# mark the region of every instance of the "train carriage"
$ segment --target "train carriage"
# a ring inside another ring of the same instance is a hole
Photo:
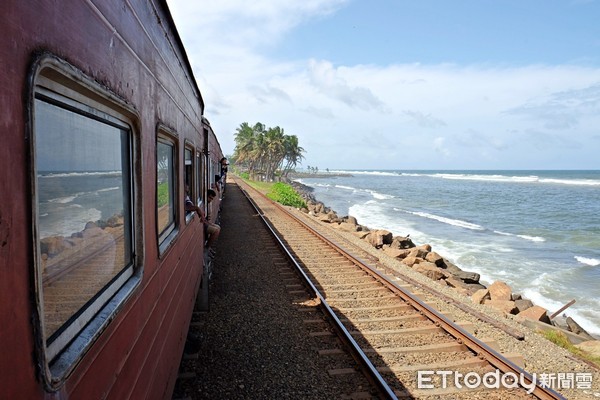
[[[165,0],[98,0],[32,1],[10,0],[3,2],[0,31],[2,141],[0,151],[0,399],[74,398],[169,398],[173,390],[191,316],[203,273],[205,233],[202,221],[183,207],[186,194],[207,210],[206,191],[214,181],[216,163],[223,156],[217,138],[204,117],[204,103]],[[219,199],[211,207],[220,208]]]

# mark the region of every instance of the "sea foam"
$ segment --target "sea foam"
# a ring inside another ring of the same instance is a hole
[[[600,265],[600,260],[591,258],[587,258],[578,256],[573,257],[580,263],[591,266],[596,266]]]
[[[409,212],[408,213],[430,219],[434,220],[451,225],[474,230],[484,230],[484,228],[479,225],[460,220],[443,217],[423,212]]]

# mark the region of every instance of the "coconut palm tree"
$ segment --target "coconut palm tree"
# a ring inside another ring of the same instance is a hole
[[[282,169],[283,175],[287,177],[288,173],[294,169],[297,165],[304,157],[302,154],[305,150],[301,147],[299,145],[298,139],[296,135],[290,135],[285,137],[285,141],[284,145],[285,149],[285,154],[284,158],[287,162],[285,166]]]
[[[233,157],[237,162],[240,167],[246,167],[250,175],[263,174],[267,180],[273,181],[278,170],[285,176],[303,158],[302,154],[305,150],[298,145],[298,138],[294,135],[286,135],[283,129],[278,126],[267,129],[263,123],[257,123],[252,127],[244,121],[236,130],[234,135],[236,144]]]

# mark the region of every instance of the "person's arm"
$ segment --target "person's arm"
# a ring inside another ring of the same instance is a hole
[[[202,223],[206,221],[204,214],[201,208],[193,203],[188,197],[185,202],[185,210],[188,211],[195,211],[199,217]]]

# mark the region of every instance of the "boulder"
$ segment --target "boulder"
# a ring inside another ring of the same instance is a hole
[[[466,286],[470,293],[471,294],[472,294],[479,290],[484,289],[488,289],[483,284],[477,283],[465,283]]]
[[[531,300],[525,299],[518,299],[513,301],[515,301],[515,304],[519,312],[520,313],[524,311],[529,308],[533,307],[534,305]]]
[[[566,323],[569,328],[570,331],[581,336],[585,337],[590,340],[596,339],[592,336],[584,329],[570,317],[566,317]]]
[[[497,300],[510,301],[512,292],[511,288],[505,283],[501,281],[497,281],[488,287],[490,291],[490,296],[492,300]]]
[[[325,223],[329,223],[331,222],[330,218],[328,214],[318,214],[317,217],[318,220]]]
[[[352,232],[356,232],[357,230],[357,225],[346,222],[342,222],[338,225],[337,225],[340,229],[345,231]]]
[[[417,249],[421,249],[428,253],[432,251],[432,248],[430,244],[422,244],[424,245],[416,246]]]
[[[378,235],[381,235],[383,240],[383,243],[387,245],[391,244],[393,240],[393,234],[390,232],[386,230],[378,230]]]
[[[435,264],[426,261],[422,261],[424,262],[418,263],[415,267],[414,265],[414,270],[428,277],[433,280],[437,280],[444,279],[445,276],[438,267],[435,266]]]
[[[407,257],[414,257],[419,258],[425,260],[426,257],[428,253],[429,252],[423,249],[424,248],[415,247],[408,253]]]
[[[477,273],[464,271],[458,271],[460,272],[452,273],[453,276],[462,280],[466,283],[478,283],[481,276]]]
[[[462,271],[459,267],[449,261],[450,260],[444,259],[443,262],[444,260],[445,269],[449,270],[447,271],[454,274],[455,273]]]
[[[366,239],[373,247],[377,248],[381,248],[385,244],[391,244],[393,239],[393,234],[386,230],[378,230],[370,232]]]
[[[425,260],[427,261],[435,264],[437,267],[442,268],[446,268],[443,257],[438,254],[439,253],[434,252],[430,252],[426,255]]]
[[[406,255],[407,250],[400,249],[389,246],[383,246],[382,249],[386,255],[387,255],[394,258],[404,258]]]
[[[84,229],[85,230],[95,228],[99,227],[97,223],[92,221],[88,221],[85,226]]]
[[[416,264],[420,263],[420,262],[424,261],[423,259],[412,256],[406,256],[401,262],[410,267],[412,267]]]
[[[314,207],[314,211],[316,214],[323,213],[325,208],[324,204],[320,202],[317,202]]]
[[[40,249],[41,253],[45,253],[49,256],[53,256],[61,252],[67,248],[65,241],[63,236],[50,236],[40,240]]]
[[[358,225],[357,219],[356,218],[352,216],[349,216],[345,218],[345,222],[350,224],[357,225]]]
[[[409,237],[394,237],[392,241],[391,246],[396,248],[403,249],[413,248],[416,247],[415,245]]]
[[[472,302],[476,304],[483,304],[484,300],[490,300],[489,290],[487,288],[485,289],[481,289],[476,291],[471,297]]]
[[[507,314],[516,314],[518,310],[516,306],[515,307],[515,302],[511,300],[496,300],[490,299],[492,300],[487,300],[483,303]]]
[[[95,224],[89,228],[87,224],[86,227],[81,233],[83,238],[87,239],[99,236],[104,234],[104,229],[97,227]]]
[[[463,281],[459,279],[455,278],[451,276],[444,280],[445,283],[449,286],[455,289],[459,292],[466,295],[470,295],[469,289]]]
[[[545,308],[535,305],[519,313],[517,316],[536,321],[540,321],[549,324],[551,324],[550,320],[547,314],[547,310]]]
[[[108,227],[117,227],[123,225],[124,222],[122,217],[118,215],[114,215],[108,219],[106,223]]]
[[[329,216],[330,221],[339,221],[339,219],[338,214],[331,210],[327,212],[328,218]]]
[[[366,238],[369,234],[369,231],[358,231],[353,234],[357,235],[355,236],[362,240],[366,240]]]

